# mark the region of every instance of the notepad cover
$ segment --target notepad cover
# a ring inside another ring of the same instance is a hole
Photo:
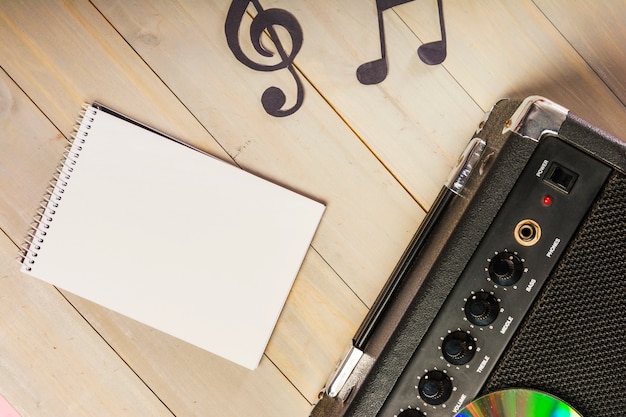
[[[323,213],[323,205],[244,171],[227,163],[122,118],[99,105],[92,105],[87,109],[49,202],[23,260],[22,271],[251,369],[257,367]]]

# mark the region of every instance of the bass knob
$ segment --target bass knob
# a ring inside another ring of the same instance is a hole
[[[504,286],[514,285],[521,277],[524,269],[523,262],[517,254],[508,251],[504,251],[499,253],[491,259],[488,268],[488,273],[492,280],[498,284]]]

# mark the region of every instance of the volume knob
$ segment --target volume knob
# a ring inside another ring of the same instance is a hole
[[[494,322],[498,315],[499,309],[499,303],[495,296],[487,292],[481,291],[471,296],[467,301],[465,305],[465,313],[467,318],[472,324],[480,326],[485,326]]]
[[[425,417],[425,415],[421,412],[415,409],[406,409],[404,410],[398,414],[398,417]]]
[[[512,285],[520,279],[523,272],[523,262],[516,254],[506,251],[504,251],[497,254],[489,263],[488,270],[489,275],[493,281],[500,285],[507,286]]]
[[[449,377],[444,372],[437,370],[432,370],[423,375],[418,384],[418,392],[422,399],[427,403],[431,405],[439,405],[445,402],[450,396],[452,392],[452,383]]]

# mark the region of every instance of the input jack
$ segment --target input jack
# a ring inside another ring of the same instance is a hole
[[[541,228],[539,224],[535,221],[531,219],[526,219],[519,222],[515,228],[514,235],[516,240],[520,245],[525,246],[533,246],[540,240],[541,236]]]

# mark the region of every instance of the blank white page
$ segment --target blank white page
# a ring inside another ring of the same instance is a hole
[[[60,195],[57,208],[47,210],[23,262],[24,272],[251,369],[257,367],[296,276],[324,211],[322,204],[255,176],[229,164],[90,105],[87,111],[62,172],[71,174],[66,186],[58,184],[51,200]]]

